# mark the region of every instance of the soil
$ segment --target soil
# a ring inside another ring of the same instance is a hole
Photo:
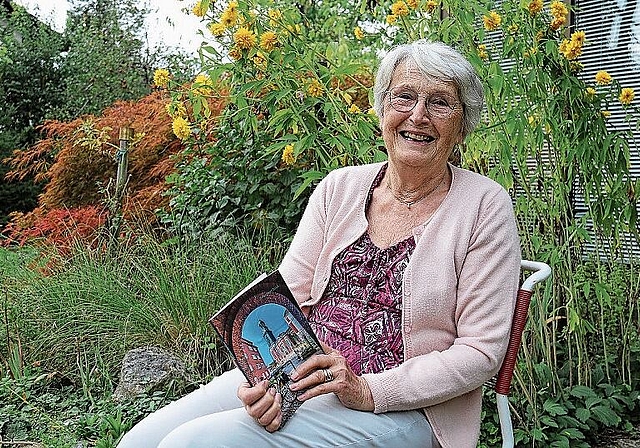
[[[599,438],[597,443],[593,445],[596,448],[640,448],[640,424],[634,430],[628,433],[624,432],[609,430],[605,430]]]

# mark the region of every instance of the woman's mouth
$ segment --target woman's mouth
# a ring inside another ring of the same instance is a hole
[[[423,134],[418,134],[407,131],[400,131],[400,135],[405,139],[417,142],[425,142],[429,143],[435,140],[435,137],[429,135]]]

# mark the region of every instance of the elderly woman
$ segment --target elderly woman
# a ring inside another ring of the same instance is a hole
[[[212,447],[216,446],[291,447],[475,447],[479,436],[482,384],[497,372],[506,349],[519,274],[519,241],[509,194],[492,180],[448,164],[451,153],[478,124],[483,103],[482,85],[471,65],[456,51],[441,43],[419,41],[392,49],[381,61],[374,88],[375,105],[388,155],[388,162],[334,170],[321,182],[312,195],[291,245],[279,268],[325,348],[325,354],[313,356],[297,369],[292,390],[308,389],[299,397],[305,403],[282,429],[281,396],[263,382],[251,388],[237,370],[227,372],[199,390],[151,415],[125,436],[119,447]]]

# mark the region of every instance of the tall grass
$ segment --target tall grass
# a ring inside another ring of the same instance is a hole
[[[7,316],[4,330],[9,339],[21,341],[22,356],[25,362],[42,364],[80,380],[96,369],[106,375],[114,375],[125,352],[134,347],[158,344],[181,356],[197,379],[218,372],[225,356],[218,356],[213,332],[208,323],[208,318],[259,272],[272,268],[270,260],[279,259],[279,255],[264,253],[271,244],[263,242],[257,246],[248,239],[222,235],[211,241],[201,241],[196,244],[163,244],[152,238],[141,239],[110,254],[79,248],[49,275],[15,275],[3,271],[3,281],[6,285],[3,301]],[[1,344],[3,356],[10,356],[8,344]]]

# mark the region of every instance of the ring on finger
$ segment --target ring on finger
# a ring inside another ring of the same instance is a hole
[[[324,375],[324,382],[326,383],[331,381],[334,379],[334,375],[332,371],[331,370],[327,368],[328,369],[323,369],[322,371]]]

